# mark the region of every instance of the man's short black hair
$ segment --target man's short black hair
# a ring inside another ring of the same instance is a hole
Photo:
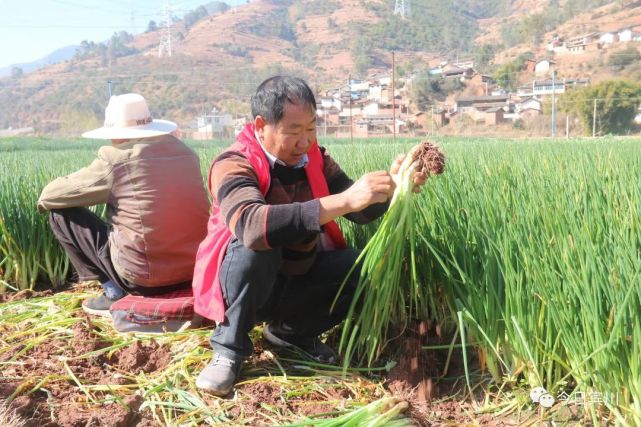
[[[273,125],[279,122],[283,117],[286,102],[298,105],[307,105],[313,113],[316,111],[316,101],[312,91],[305,81],[299,78],[290,76],[274,76],[261,83],[252,97],[251,102],[252,114],[254,118],[260,115],[268,123]]]

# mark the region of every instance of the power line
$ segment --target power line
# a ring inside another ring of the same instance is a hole
[[[124,10],[111,10],[105,9],[98,7],[98,8],[84,4],[72,2],[67,0],[50,0],[60,5],[70,7],[74,9],[80,8],[83,9],[89,9],[95,11],[100,11],[106,13],[117,14],[122,15]]]

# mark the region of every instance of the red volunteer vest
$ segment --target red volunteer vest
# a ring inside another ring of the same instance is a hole
[[[218,201],[214,198],[212,209],[208,224],[208,233],[205,239],[201,242],[197,254],[192,285],[196,313],[218,322],[224,321],[225,313],[225,307],[219,277],[219,270],[225,255],[227,247],[233,236],[223,220]],[[263,150],[256,139],[253,124],[248,124],[237,137],[235,143],[225,151],[240,152],[250,163],[257,174],[261,193],[265,196],[270,186],[270,165]],[[328,187],[323,172],[324,159],[315,141],[307,154],[309,161],[305,168],[306,175],[314,198],[319,198],[329,195]],[[346,247],[346,242],[337,224],[332,221],[324,225],[324,231],[336,248],[342,249]],[[210,184],[213,164],[209,172],[208,183],[210,194],[212,191]]]

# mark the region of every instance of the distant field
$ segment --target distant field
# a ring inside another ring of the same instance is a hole
[[[493,399],[483,407],[488,411],[515,411],[524,407],[539,410],[528,398],[530,387],[543,386],[556,401],[553,408],[538,415],[554,421],[572,420],[596,424],[611,422],[641,424],[641,243],[641,187],[638,176],[641,169],[641,140],[621,139],[539,141],[459,138],[438,140],[448,157],[445,175],[431,179],[419,197],[428,222],[424,228],[425,245],[418,260],[426,294],[435,301],[431,318],[459,342],[476,343],[464,352],[467,359],[475,359],[483,370],[482,376],[466,375],[470,387],[481,385]],[[0,292],[46,285],[60,286],[68,275],[69,265],[47,228],[46,216],[37,214],[35,204],[40,191],[48,181],[89,163],[100,145],[83,140],[59,141],[36,139],[0,140],[0,271]],[[416,140],[405,139],[393,144],[391,140],[349,141],[324,140],[320,141],[354,179],[364,172],[387,167],[396,154],[406,151]],[[357,227],[342,221],[341,225],[351,244],[361,248],[371,236],[375,226]],[[225,147],[225,143],[191,142],[200,155],[203,175],[213,157]],[[11,311],[0,306],[0,321]]]

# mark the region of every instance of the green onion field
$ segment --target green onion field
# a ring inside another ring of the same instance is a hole
[[[0,302],[0,384],[0,398],[22,417],[65,425],[85,425],[94,417],[122,422],[104,425],[311,425],[328,426],[481,425],[498,420],[507,425],[534,425],[546,421],[576,425],[641,425],[641,140],[609,138],[576,140],[434,139],[446,156],[445,173],[429,179],[422,192],[415,197],[415,214],[394,242],[413,245],[412,256],[397,260],[398,278],[413,285],[410,318],[427,323],[432,332],[422,350],[433,363],[428,372],[435,389],[431,403],[412,398],[413,388],[391,388],[388,374],[399,361],[393,345],[352,358],[351,367],[319,365],[262,348],[260,339],[232,399],[220,399],[200,393],[193,382],[211,355],[207,329],[153,337],[116,334],[104,319],[87,319],[79,308],[81,300],[99,289],[87,284],[70,288],[71,267],[48,228],[47,217],[36,212],[36,200],[47,181],[89,164],[99,147],[94,141],[17,138],[0,141]],[[388,168],[393,159],[419,141],[406,139],[394,143],[390,140],[319,141],[354,180],[364,172]],[[348,242],[362,249],[374,234],[377,224],[361,227],[340,221]],[[204,177],[212,158],[227,145],[221,142],[191,142],[200,157]],[[530,391],[541,386],[553,400],[532,402]],[[341,336],[340,327],[327,338],[338,347]]]

